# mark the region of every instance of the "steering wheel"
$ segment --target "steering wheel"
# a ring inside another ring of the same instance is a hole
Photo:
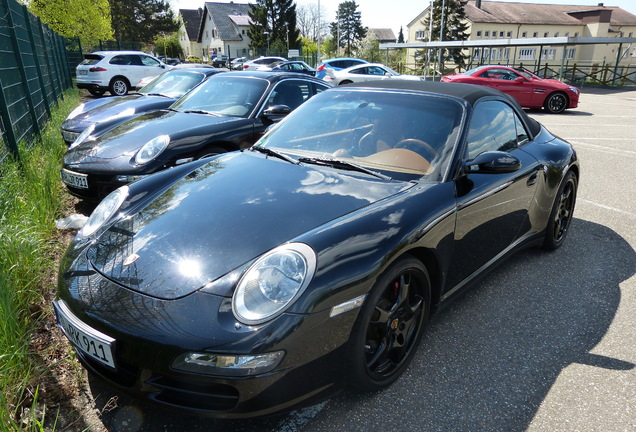
[[[432,161],[437,155],[437,151],[429,144],[421,140],[413,138],[404,139],[399,141],[395,146],[395,148],[407,148],[411,146],[417,147],[419,150],[423,150],[425,154],[422,155],[429,161]]]

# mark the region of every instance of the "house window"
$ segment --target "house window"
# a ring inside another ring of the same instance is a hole
[[[485,31],[484,33],[484,37],[487,38],[489,38],[490,34],[490,33],[489,31]]]
[[[559,32],[555,32],[554,37],[558,37],[559,36]]]
[[[501,38],[504,38],[504,33],[502,30],[499,34],[500,39]]]
[[[476,33],[476,37],[479,38],[483,37],[482,36],[482,31],[477,31]]]
[[[577,31],[574,35],[574,37],[578,37],[579,35],[579,34]]]
[[[210,38],[209,37],[209,31],[206,30],[206,39]]]
[[[492,31],[492,38],[497,38],[497,33],[496,31]]]
[[[534,57],[535,49],[533,48],[524,48],[519,50],[519,60],[534,60],[535,55]]]
[[[543,48],[541,56],[541,60],[554,60],[556,53],[556,48]]]
[[[526,38],[527,36],[527,32],[523,32],[522,34],[522,38]]]
[[[549,33],[547,32],[545,32],[543,37],[548,37]]]
[[[415,37],[418,41],[419,40],[425,39],[425,31],[423,30],[417,30],[415,33]]]
[[[628,37],[632,37],[633,33],[634,32],[630,32],[628,36]]]
[[[534,38],[537,38],[538,36],[538,32],[534,32],[533,35]]]
[[[507,31],[507,38],[511,38],[512,34],[513,33],[509,31],[508,33]]]
[[[572,60],[575,58],[576,52],[576,48],[567,48],[566,51],[566,59],[568,60]]]
[[[569,37],[569,32],[567,32],[563,35],[566,37]]]

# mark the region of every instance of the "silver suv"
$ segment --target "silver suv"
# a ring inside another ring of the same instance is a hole
[[[84,55],[85,60],[76,67],[76,86],[81,89],[87,89],[91,94],[101,96],[107,91],[114,95],[120,96],[127,94],[129,90],[136,88],[139,81],[143,78],[158,75],[171,67],[152,56],[139,51],[99,51]]]

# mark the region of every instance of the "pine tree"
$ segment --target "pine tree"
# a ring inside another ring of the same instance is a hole
[[[109,0],[112,20],[112,26],[115,38],[119,40],[152,43],[157,36],[178,31],[179,24],[174,15],[167,0]]]
[[[269,46],[296,48],[299,46],[299,37],[300,33],[296,24],[296,6],[293,0],[257,0],[255,4],[250,4],[250,10],[249,15],[251,22],[248,32],[251,42],[251,48],[260,49],[267,47],[269,41]]]
[[[467,31],[468,27],[464,7],[464,3],[460,0],[434,0],[432,13],[433,23],[431,41],[463,41],[468,39],[468,35]],[[442,65],[445,57],[451,58],[459,68],[465,68],[466,64],[466,55],[463,54],[461,49],[440,50],[443,59],[440,59],[440,65]],[[430,18],[431,14],[429,14],[423,23],[428,32],[430,26]],[[440,36],[440,29],[442,25],[442,17],[443,15],[443,29]],[[444,6],[442,15],[442,4]],[[443,53],[448,50],[448,54]]]
[[[358,6],[354,0],[350,0],[339,4],[335,22],[330,24],[331,34],[335,41],[339,41],[339,46],[345,49],[345,55],[351,56],[353,51],[357,50],[360,42],[365,38],[367,32],[366,28],[362,26],[361,19],[361,12],[357,11]]]
[[[401,25],[400,29],[397,42],[399,43],[403,43],[405,42],[404,38],[403,29]]]

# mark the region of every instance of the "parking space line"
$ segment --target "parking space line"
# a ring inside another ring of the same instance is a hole
[[[579,197],[577,200],[580,204],[581,202],[586,204],[591,205],[615,212],[627,216],[632,219],[636,219],[636,215],[628,211],[623,210],[592,201],[584,199]]]

